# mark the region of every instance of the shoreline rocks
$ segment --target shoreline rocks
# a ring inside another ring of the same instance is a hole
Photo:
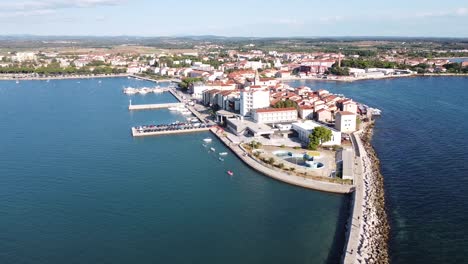
[[[364,190],[362,222],[358,248],[358,254],[363,263],[389,263],[388,244],[390,227],[388,222],[387,213],[385,207],[385,198],[383,177],[380,171],[380,162],[371,143],[374,125],[373,123],[366,127],[360,136],[366,155],[362,155]]]

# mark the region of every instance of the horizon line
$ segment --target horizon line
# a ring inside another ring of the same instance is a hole
[[[57,34],[44,35],[40,34],[0,34],[0,37],[88,37],[99,38],[122,37],[147,38],[194,38],[199,37],[210,38],[239,38],[262,39],[272,39],[270,38],[279,39],[295,38],[297,39],[318,38],[316,39],[325,38],[404,38],[409,39],[416,38],[431,39],[435,38],[444,39],[468,39],[468,36],[427,36],[387,35],[338,35],[299,36],[234,36],[212,35],[208,34],[194,35],[185,35],[181,34],[173,35],[128,35],[124,34],[118,35],[83,35],[79,34],[75,35]]]

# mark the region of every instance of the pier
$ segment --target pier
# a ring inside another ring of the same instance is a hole
[[[133,137],[156,136],[161,135],[176,134],[189,133],[209,131],[212,125],[208,125],[199,123],[172,123],[174,124],[158,125],[154,125],[134,127],[131,128],[132,134]]]
[[[173,107],[184,107],[184,104],[182,103],[165,103],[161,104],[149,104],[135,105],[129,104],[128,109],[131,110],[150,110],[163,109]]]

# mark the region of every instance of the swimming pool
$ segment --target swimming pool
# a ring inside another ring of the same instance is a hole
[[[290,151],[273,151],[272,154],[290,163],[309,168],[310,169],[319,169],[324,167],[324,164],[320,162],[314,161],[314,157],[312,157],[306,154],[289,152]]]

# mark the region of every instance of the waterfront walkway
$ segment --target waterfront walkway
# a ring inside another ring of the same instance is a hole
[[[320,191],[336,193],[343,194],[351,193],[354,189],[354,185],[348,185],[324,182],[293,175],[288,174],[280,171],[274,170],[265,166],[252,157],[239,145],[232,142],[219,131],[219,128],[213,127],[210,130],[227,146],[242,160],[248,165],[259,172],[265,175],[280,181],[293,185],[316,190]]]
[[[364,189],[363,182],[361,153],[365,153],[365,151],[360,140],[359,136],[356,137],[357,132],[350,135],[353,146],[355,160],[354,173],[354,179],[355,191],[351,197],[351,209],[349,218],[347,222],[347,236],[343,256],[343,264],[351,264],[358,263],[359,248],[363,214],[362,216],[363,201]]]

